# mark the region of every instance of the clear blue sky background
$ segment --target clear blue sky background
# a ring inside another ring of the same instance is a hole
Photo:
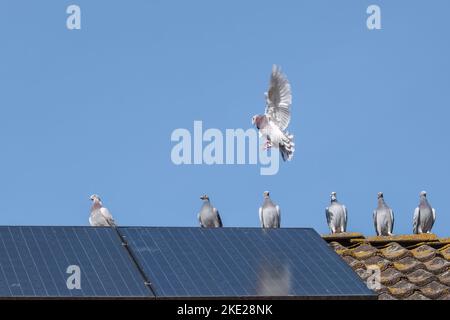
[[[373,234],[372,212],[376,205],[376,192],[384,191],[386,200],[396,214],[395,234],[411,233],[412,215],[422,188],[428,191],[430,201],[437,211],[437,220],[434,230],[439,236],[450,236],[449,165],[450,72],[449,1],[166,1],[24,1],[13,0],[0,2],[0,225],[87,225],[91,193],[100,194],[120,225],[196,226],[201,194],[208,193],[221,213],[225,226],[258,226],[258,208],[262,201],[262,192],[267,189],[282,209],[282,225],[286,227],[312,227],[322,233],[328,232],[324,212],[331,191],[337,191],[339,199],[349,207],[349,230]],[[293,92],[293,116],[290,129],[296,136],[297,149],[292,162],[283,164],[276,176],[259,176],[259,166],[174,166],[170,159],[172,131],[177,128],[192,128],[193,120],[202,120],[206,128],[250,128],[251,115],[262,112],[271,66],[279,63],[291,81]],[[366,27],[366,7],[373,3],[381,5],[383,30],[370,32]],[[73,3],[81,5],[82,29],[74,32],[66,29],[66,7]]]

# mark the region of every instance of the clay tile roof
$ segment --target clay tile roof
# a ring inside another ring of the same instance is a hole
[[[374,255],[367,259],[363,260],[363,262],[365,265],[366,266],[377,266],[382,271],[383,271],[392,266],[393,264],[391,261],[384,258],[383,257]]]
[[[436,299],[445,294],[449,293],[449,287],[440,283],[436,281],[434,281],[419,289],[425,295],[431,299]]]
[[[412,283],[421,286],[423,286],[433,281],[437,280],[436,276],[433,274],[427,271],[422,269],[419,269],[407,275],[407,279]]]
[[[381,282],[382,284],[387,286],[391,286],[395,284],[401,280],[404,276],[403,273],[400,272],[396,269],[392,267],[381,272]]]
[[[351,252],[352,256],[359,260],[366,259],[375,256],[378,252],[378,250],[370,245],[371,244],[363,244],[351,250]]]
[[[425,263],[426,268],[431,272],[436,273],[434,274],[439,274],[448,270],[450,265],[450,262],[444,259],[439,257],[436,257],[431,260],[426,262]]]
[[[416,292],[414,293],[405,299],[406,300],[431,300],[431,299],[421,294],[421,293]]]
[[[392,261],[398,260],[405,257],[405,256],[409,256],[411,255],[410,251],[404,248],[400,245],[398,243],[392,242],[386,247],[382,249],[381,250],[382,255],[386,258]]]
[[[381,300],[398,300],[398,299],[386,293],[381,293],[383,294],[380,294],[378,299]]]
[[[417,287],[417,286],[406,280],[401,280],[394,285],[389,287],[388,288],[390,294],[398,298],[406,298],[413,294],[418,288]]]
[[[431,259],[435,257],[436,253],[436,250],[433,248],[427,245],[422,245],[410,251],[414,257],[420,261],[426,261]]]
[[[345,233],[337,235],[322,236],[330,245],[352,268],[364,281],[368,281],[373,273],[370,269],[376,266],[380,269],[381,277],[379,287],[374,289],[378,294],[380,300],[394,300],[398,299],[419,300],[437,299],[450,300],[450,238],[442,239],[433,234],[417,235],[408,235],[385,237],[365,237],[358,233]]]
[[[394,265],[396,269],[406,274],[414,271],[420,268],[424,268],[424,267],[423,263],[412,257],[405,257],[398,261],[394,262]]]

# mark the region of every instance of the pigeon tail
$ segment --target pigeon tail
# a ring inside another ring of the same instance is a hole
[[[294,145],[295,147],[295,144],[293,140],[294,136],[288,132],[286,132],[283,137],[282,141],[279,145],[279,148],[283,161],[288,161],[292,160],[293,154],[295,150]]]

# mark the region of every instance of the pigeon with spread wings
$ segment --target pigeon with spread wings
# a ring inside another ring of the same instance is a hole
[[[284,161],[292,159],[295,150],[294,148],[293,135],[289,134],[286,130],[290,122],[291,116],[290,106],[292,102],[292,98],[290,85],[286,77],[278,66],[274,65],[272,71],[269,90],[265,95],[266,97],[266,105],[265,114],[253,116],[252,121],[259,131],[259,135],[266,137],[265,148],[267,149],[273,147],[279,148],[282,158]]]

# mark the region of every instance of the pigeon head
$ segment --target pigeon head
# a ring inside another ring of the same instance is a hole
[[[332,201],[336,201],[337,199],[337,198],[336,194],[337,196],[336,192],[331,192],[330,196],[331,200]]]
[[[426,191],[421,191],[420,193],[420,197],[426,197],[427,193]]]
[[[264,198],[269,198],[269,193],[270,195],[269,191],[264,191],[263,194]]]
[[[252,124],[256,126],[259,130],[260,128],[260,126],[259,125],[261,116],[259,115],[254,115],[252,118]]]
[[[101,202],[101,201],[100,197],[96,194],[94,194],[90,196],[90,200],[94,202]]]
[[[377,199],[383,198],[383,192],[378,192],[377,197],[379,198]]]
[[[208,195],[204,194],[206,195],[203,195],[199,198],[202,200],[209,200],[209,199]]]

